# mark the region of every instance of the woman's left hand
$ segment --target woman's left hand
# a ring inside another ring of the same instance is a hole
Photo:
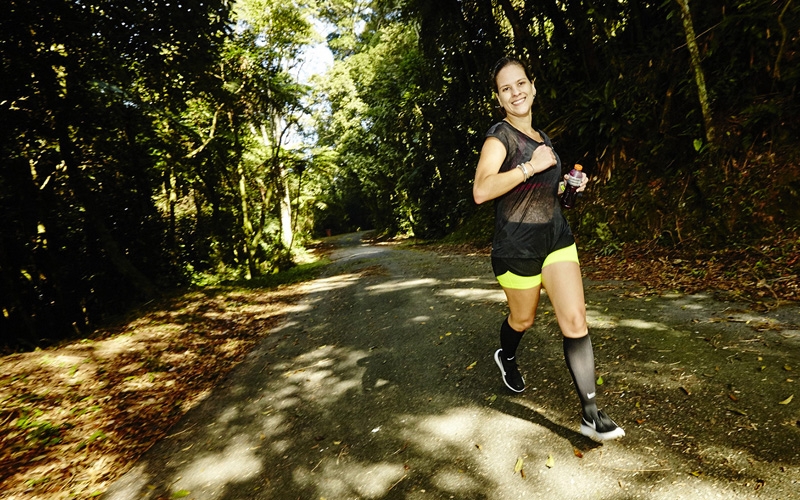
[[[589,180],[588,176],[585,173],[582,177],[582,181],[581,184],[577,190],[577,192],[582,192],[585,190]],[[564,177],[564,185],[567,185],[569,176],[569,174],[565,174]]]
[[[581,192],[585,190],[587,186],[589,179],[588,175],[584,174],[582,178],[581,186],[577,189],[577,192]]]

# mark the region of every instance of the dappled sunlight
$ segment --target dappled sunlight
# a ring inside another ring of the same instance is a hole
[[[236,406],[231,406],[222,410],[216,419],[215,423],[220,424],[229,424],[240,417],[240,408]]]
[[[591,309],[587,308],[587,322],[590,329],[614,329],[617,325],[617,321],[613,318],[611,318],[606,315],[602,313],[599,313]]]
[[[204,499],[225,499],[224,488],[214,488],[208,489],[207,486],[215,484],[220,485],[245,481],[255,477],[262,471],[263,463],[256,453],[260,444],[250,437],[239,435],[229,439],[225,448],[215,453],[204,453],[194,454],[195,458],[189,460],[176,474],[170,484],[175,491],[195,491],[204,489]]]
[[[683,309],[690,310],[701,311],[706,307],[702,304],[686,304],[681,306]]]
[[[319,387],[327,384],[325,383],[336,374],[330,370],[319,369],[317,370],[303,375],[304,378],[309,387]]]
[[[2,479],[13,497],[20,490],[28,491],[26,498],[88,498],[91,493],[106,487],[112,470],[116,474],[130,466],[131,459],[150,447],[178,417],[205,399],[213,385],[267,334],[287,308],[286,300],[299,298],[298,287],[289,286],[270,292],[227,289],[193,292],[169,299],[131,321],[70,344],[41,351],[3,357],[3,382],[0,386],[1,411],[4,417],[3,461],[14,466]],[[236,476],[244,463],[259,464],[257,459],[237,451],[238,458],[221,462],[219,478]],[[217,428],[227,426],[248,417],[251,407],[244,405],[233,407],[219,416],[223,421]],[[262,434],[287,432],[283,416],[275,416]],[[147,491],[148,477],[143,477],[140,491]],[[233,398],[242,388],[234,386],[229,391]],[[36,482],[35,492],[30,491],[27,481]],[[198,448],[194,442],[190,448],[193,456]],[[43,459],[30,460],[39,454]],[[258,417],[271,418],[259,412]]]
[[[57,368],[67,368],[81,364],[85,360],[84,356],[64,354],[61,355],[49,356],[44,356],[40,362],[43,365],[52,365]]]
[[[586,316],[590,327],[607,329],[609,328],[626,327],[636,329],[652,331],[664,331],[670,328],[662,323],[631,317],[618,317],[608,314],[605,310],[601,311],[594,307],[587,305]]]
[[[453,498],[461,498],[464,496],[471,496],[482,490],[482,484],[466,471],[462,469],[458,469],[453,466],[451,466],[435,472],[430,482],[438,489],[456,496]]]
[[[387,492],[405,476],[406,472],[403,464],[395,462],[365,463],[349,463],[344,467],[337,465],[335,458],[323,461],[313,474],[307,467],[296,468],[293,475],[296,484],[317,490],[315,498],[337,499],[354,498],[376,499],[385,497]]]
[[[307,312],[313,309],[313,304],[319,300],[322,300],[319,298],[315,300],[309,299],[302,303],[300,303],[287,307],[285,312],[289,314],[293,314]]]
[[[275,402],[270,406],[279,411],[290,409],[296,406],[302,402],[302,398],[297,395],[299,391],[297,387],[293,386],[288,386],[281,389],[277,390],[270,399]]]
[[[151,374],[146,374],[139,376],[131,376],[120,382],[118,386],[121,393],[144,390],[152,388],[155,386],[155,375]]]
[[[413,434],[405,437],[417,441],[419,445],[432,447],[431,451],[435,450],[438,443],[445,443],[449,445],[460,444],[465,450],[483,441],[481,431],[486,424],[486,419],[494,416],[478,409],[455,408],[442,415],[427,416],[416,422]],[[494,433],[491,428],[484,429]]]
[[[479,284],[485,286],[499,286],[495,278],[489,278],[469,276],[450,280],[455,283],[462,283]]]
[[[362,358],[369,356],[368,352],[339,348],[332,346],[322,346],[314,350],[299,356],[292,361],[277,367],[285,371],[283,378],[293,385],[282,388],[276,388],[277,404],[284,408],[305,400],[324,405],[331,404],[348,392],[354,390],[360,390],[365,369],[357,365]],[[292,398],[287,398],[286,391],[290,391],[294,394]],[[289,403],[285,402],[290,399]]]
[[[289,320],[279,325],[272,329],[271,333],[273,334],[282,332],[288,330],[290,330],[298,325],[300,323],[297,321]]]
[[[369,292],[383,293],[392,292],[396,292],[413,288],[421,288],[434,286],[440,283],[438,280],[424,278],[426,279],[396,280],[390,280],[384,283],[378,285],[366,286],[363,289]]]
[[[703,339],[694,330],[694,324],[675,326],[663,312],[698,303],[678,296],[664,301],[626,300],[624,309],[607,296],[587,305],[589,325],[594,331],[603,407],[629,432],[622,440],[598,445],[579,434],[579,412],[564,361],[551,303],[546,298],[536,333],[530,337],[525,367],[531,390],[513,397],[500,384],[490,355],[495,336],[485,337],[504,314],[502,290],[489,278],[441,278],[427,273],[434,265],[415,254],[409,263],[393,259],[351,262],[359,270],[302,285],[309,295],[294,310],[297,315],[271,329],[269,337],[249,356],[239,372],[216,391],[153,457],[132,494],[106,500],[126,500],[146,495],[168,498],[187,493],[189,498],[424,499],[428,498],[502,500],[537,498],[620,500],[624,498],[663,499],[745,500],[745,483],[760,477],[760,449],[742,443],[759,435],[746,417],[726,412],[738,390],[725,388],[717,371],[693,365],[698,349],[713,350],[724,363],[734,352],[725,349],[735,338]],[[189,359],[198,351],[184,345],[158,357],[167,364]],[[776,419],[752,421],[767,432],[788,421]],[[720,427],[709,442],[693,429],[710,425]],[[703,397],[722,407],[711,416],[698,404]],[[731,445],[706,446],[730,438]],[[164,471],[160,452],[170,456]],[[557,365],[560,375],[549,373]]]
[[[500,500],[511,498],[543,498],[574,499],[583,498],[614,499],[634,484],[644,482],[651,486],[649,499],[702,498],[719,499],[742,499],[747,497],[734,494],[726,488],[726,482],[707,477],[695,478],[683,471],[674,471],[661,465],[666,456],[655,456],[651,450],[635,450],[613,442],[593,451],[584,451],[581,459],[572,452],[575,445],[564,439],[563,446],[542,445],[550,441],[551,425],[557,425],[530,409],[531,420],[516,418],[496,410],[481,408],[457,407],[439,415],[403,416],[402,436],[413,444],[414,451],[423,454],[443,466],[434,468],[431,481],[437,488],[458,498],[486,494],[486,498]],[[517,461],[522,464],[521,472],[513,473]],[[552,466],[545,465],[551,459]],[[536,422],[547,423],[546,427]]]
[[[124,353],[130,352],[139,342],[132,334],[122,334],[103,340],[90,343],[94,355],[101,359],[109,359]]]
[[[354,273],[316,279],[304,285],[304,290],[308,293],[322,293],[355,285],[360,280],[361,275]]]
[[[266,412],[259,412],[263,415],[260,417],[256,416],[261,422],[260,428],[261,432],[260,438],[264,440],[279,436],[286,433],[290,432],[291,426],[285,414],[276,414],[268,411]],[[278,453],[282,453],[284,449],[279,449]],[[274,445],[280,441],[276,441],[272,443]]]
[[[503,303],[506,301],[505,295],[501,289],[478,289],[474,288],[466,289],[458,289],[451,288],[437,291],[437,295],[445,297],[477,302],[484,301]]]
[[[617,321],[617,326],[626,327],[644,330],[657,331],[663,331],[668,330],[668,327],[661,323],[654,322],[638,319],[621,319]]]

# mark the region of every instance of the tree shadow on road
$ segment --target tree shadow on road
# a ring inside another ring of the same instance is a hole
[[[649,334],[653,322],[637,318],[643,307],[620,311],[621,319],[593,317],[601,369],[607,378],[604,401],[621,410],[617,419],[631,435],[622,442],[599,445],[574,430],[569,408],[577,408],[562,358],[559,336],[543,330],[529,366],[538,373],[550,374],[556,365],[564,369],[541,380],[541,391],[532,393],[546,413],[529,403],[534,396],[505,396],[491,358],[503,309],[502,295],[475,260],[443,259],[421,252],[370,251],[349,253],[347,265],[332,266],[330,274],[314,282],[302,307],[249,356],[245,363],[108,494],[109,500],[170,498],[181,492],[203,499],[329,498],[418,499],[427,498],[492,499],[519,498],[750,498],[746,484],[756,484],[763,468],[740,471],[736,477],[744,485],[727,488],[728,470],[704,465],[705,449],[688,442],[680,423],[658,413],[677,399],[669,390],[694,389],[686,373],[672,371],[674,361],[649,356],[664,356]],[[740,450],[725,444],[724,429],[708,428],[732,463]],[[677,344],[690,340],[664,329],[663,337]],[[646,410],[640,430],[633,419]],[[655,381],[674,384],[663,389],[651,386]],[[797,470],[787,469],[786,485]],[[589,306],[596,315],[605,310],[599,306]],[[663,371],[655,378],[650,365]]]

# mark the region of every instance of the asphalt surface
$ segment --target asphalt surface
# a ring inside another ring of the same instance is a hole
[[[800,370],[800,330],[796,306],[758,315],[740,305],[716,302],[705,295],[646,297],[627,283],[587,283],[587,306],[597,361],[600,406],[627,430],[626,438],[598,445],[579,434],[579,404],[561,353],[560,336],[547,300],[542,302],[537,325],[524,337],[519,361],[529,387],[519,396],[504,388],[492,359],[506,307],[485,256],[454,255],[361,243],[360,233],[331,238],[338,247],[324,276],[307,284],[305,298],[232,373],[101,497],[107,500],[178,498],[211,499],[671,499],[800,499],[800,394],[789,370]],[[773,327],[754,331],[754,320]],[[777,404],[796,392],[798,400]]]

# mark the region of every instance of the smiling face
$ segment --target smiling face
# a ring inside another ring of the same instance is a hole
[[[518,64],[511,63],[505,66],[497,72],[495,80],[497,96],[500,105],[505,111],[507,115],[516,116],[525,116],[529,114],[536,94],[535,88],[529,79],[523,67]]]

